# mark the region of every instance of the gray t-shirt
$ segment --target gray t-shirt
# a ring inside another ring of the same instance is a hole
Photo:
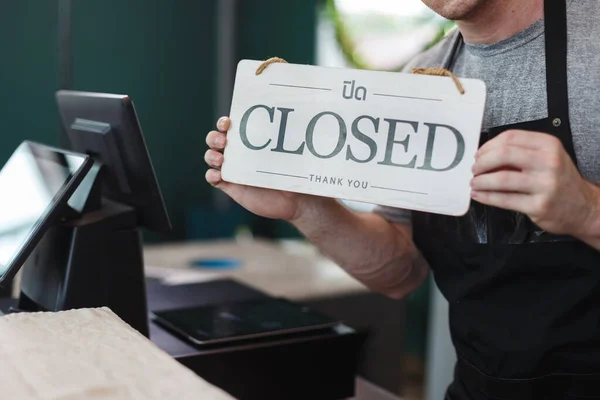
[[[483,129],[540,119],[548,117],[546,83],[544,21],[540,20],[513,37],[492,45],[475,45],[467,43],[458,55],[452,72],[459,77],[481,79],[486,83],[488,93]],[[567,8],[568,32],[568,68],[569,108],[574,145],[580,170],[586,179],[600,184],[600,0],[569,0]],[[458,32],[454,33],[433,48],[415,58],[405,70],[409,71],[414,67],[440,67],[449,53]],[[374,211],[392,222],[406,223],[410,221],[410,212],[395,208],[378,206]]]

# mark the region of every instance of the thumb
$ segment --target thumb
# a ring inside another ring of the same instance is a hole
[[[240,195],[243,189],[240,185],[227,182],[223,180],[221,175],[221,171],[215,169],[211,169],[206,172],[206,179],[209,184],[217,189],[221,190],[229,196],[235,199],[236,197]]]

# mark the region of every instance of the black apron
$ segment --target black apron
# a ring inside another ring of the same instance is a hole
[[[447,399],[559,399],[600,398],[600,252],[571,237],[553,235],[543,231],[524,215],[472,202],[469,212],[460,218],[417,212],[413,213],[414,240],[432,269],[437,285],[449,303],[450,331],[459,358],[455,370],[455,379],[447,393]],[[546,0],[545,5],[548,118],[495,128],[482,133],[481,144],[510,129],[544,132],[558,137],[573,160],[577,164],[569,121],[567,70],[567,37],[566,0]],[[455,58],[464,43],[459,35],[443,68],[452,70]]]

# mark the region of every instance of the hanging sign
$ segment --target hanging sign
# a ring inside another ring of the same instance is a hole
[[[471,171],[478,146],[485,104],[486,90],[483,81],[468,79],[454,80],[448,77],[321,67],[280,63],[272,64],[263,70],[261,61],[243,60],[238,66],[230,115],[231,121],[222,169],[222,177],[225,181],[247,185],[356,201],[447,215],[464,215],[469,208]]]

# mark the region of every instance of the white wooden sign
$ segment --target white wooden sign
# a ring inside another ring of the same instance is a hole
[[[261,61],[243,60],[238,67],[230,115],[231,122],[221,175],[225,181],[253,186],[310,194],[448,215],[464,215],[469,207],[471,170],[478,147],[486,97],[486,87],[480,80],[460,79],[466,93],[461,94],[452,79],[444,77],[287,64],[272,64],[260,74],[256,74]]]

